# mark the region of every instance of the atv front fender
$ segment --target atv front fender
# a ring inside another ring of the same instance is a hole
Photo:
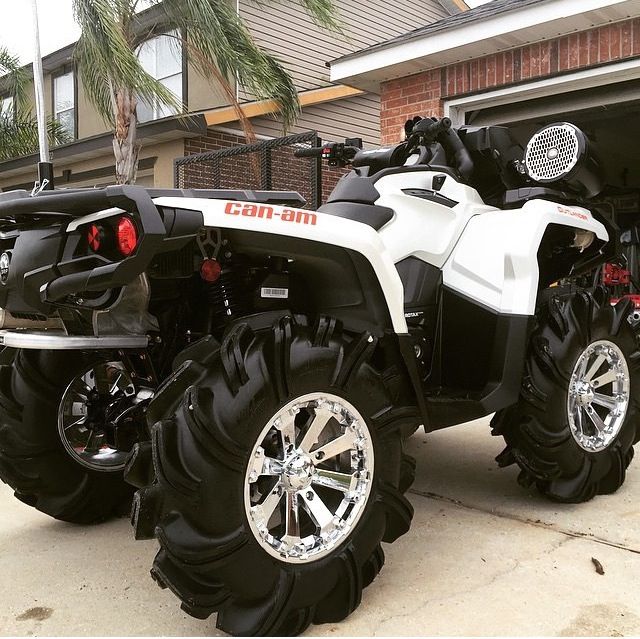
[[[580,265],[589,264],[593,268],[599,261],[605,261],[607,253],[605,249],[609,241],[609,235],[604,225],[593,217],[589,210],[580,207],[563,205],[543,200],[531,200],[520,209],[502,211],[496,210],[477,215],[470,220],[443,270],[444,285],[483,306],[503,314],[534,315],[539,287],[548,285],[541,276],[541,265],[544,258],[540,249],[553,231],[565,229],[564,237],[558,239],[557,254],[545,268],[557,279],[575,274]],[[584,240],[586,231],[591,243],[582,249],[571,246],[577,231]]]

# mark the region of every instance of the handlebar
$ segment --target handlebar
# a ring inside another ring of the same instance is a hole
[[[322,157],[324,147],[312,147],[296,150],[294,153],[294,157],[299,158],[318,158]]]
[[[450,118],[446,117],[439,120],[433,120],[426,118],[421,120],[415,124],[411,132],[412,135],[418,135],[429,140],[434,140],[443,133],[447,132],[452,127],[452,122]]]

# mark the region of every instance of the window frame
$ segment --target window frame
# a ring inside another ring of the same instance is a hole
[[[4,92],[0,92],[0,105],[6,100],[10,99],[12,101],[11,112],[12,117],[15,122],[17,116],[16,105],[16,100],[15,96],[9,91]],[[0,109],[0,113],[2,113],[2,109]]]
[[[188,91],[189,87],[188,80],[188,51],[185,45],[187,34],[187,30],[171,29],[167,30],[157,29],[146,38],[137,43],[136,48],[137,56],[141,47],[146,43],[150,41],[175,32],[184,41],[180,43],[181,68],[180,72],[181,76],[181,93],[180,100],[183,105],[184,113],[188,113]],[[178,117],[184,114],[178,112],[162,118],[155,117],[155,109],[158,108],[154,106],[154,118],[142,121],[138,116],[138,122],[142,125],[148,124],[170,117]]]
[[[51,113],[53,118],[57,120],[56,105],[56,79],[65,75],[72,74],[73,82],[73,130],[71,133],[72,140],[78,140],[78,80],[75,65],[67,64],[55,70],[51,73]]]

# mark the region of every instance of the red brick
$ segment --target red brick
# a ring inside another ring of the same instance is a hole
[[[549,47],[550,51],[549,58],[550,56],[549,65],[549,70],[551,74],[559,72],[559,42],[557,39],[550,42]]]
[[[619,59],[621,56],[621,29],[620,25],[611,25],[609,29],[610,37],[610,59],[613,60]]]
[[[470,90],[473,91],[477,90],[479,88],[478,69],[478,60],[472,60],[469,62],[470,68]]]
[[[496,55],[496,77],[495,82],[496,86],[500,86],[500,85],[504,84],[504,67],[505,63],[504,61],[505,57],[503,52]]]
[[[463,94],[466,90],[464,86],[464,66],[461,64],[457,64],[455,67],[455,80],[456,94]]]
[[[632,55],[640,55],[640,19],[633,19],[632,22]]]
[[[445,71],[446,89],[446,95],[456,95],[456,78],[455,67],[449,67],[444,70]]]
[[[396,99],[401,97],[402,93],[402,89],[398,87],[398,88],[389,89],[387,84],[381,86],[384,93],[384,98],[391,100]]]
[[[513,81],[516,82],[520,81],[522,77],[521,69],[522,67],[522,50],[520,49],[513,52]]]
[[[632,55],[632,26],[630,21],[627,21],[621,24],[621,57],[628,57]]]
[[[581,32],[578,36],[578,64],[581,68],[589,65],[589,32]]]
[[[481,58],[478,62],[478,80],[480,89],[485,89],[487,86],[487,58]]]
[[[568,67],[572,69],[579,67],[579,37],[577,33],[575,34],[571,34],[568,38]]]
[[[564,37],[559,40],[559,55],[558,53],[559,69],[560,71],[568,69],[569,59],[569,41],[567,37]]]
[[[609,61],[610,57],[610,36],[608,27],[603,27],[598,29],[599,43],[599,53],[598,62],[604,62]]]
[[[382,108],[386,111],[390,109],[407,105],[409,102],[409,97],[399,97],[392,99],[388,99],[386,95],[382,103]]]
[[[487,58],[487,86],[492,87],[496,86],[496,55],[492,55]]]
[[[590,65],[597,64],[599,60],[599,35],[597,30],[592,30],[587,32],[588,46],[588,64]]]
[[[513,51],[507,51],[504,55],[504,79],[505,83],[511,83],[513,80]]]

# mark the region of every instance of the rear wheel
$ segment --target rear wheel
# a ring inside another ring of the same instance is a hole
[[[127,511],[131,503],[132,489],[124,480],[122,473],[127,455],[143,433],[145,407],[153,392],[148,386],[142,386],[117,354],[87,353],[72,351],[26,351],[17,351],[12,365],[0,367],[0,478],[13,488],[18,499],[55,518],[76,523],[93,523]]]
[[[154,524],[160,547],[151,572],[160,585],[171,588],[182,601],[183,610],[203,619],[218,611],[217,627],[236,635],[291,635],[300,633],[311,623],[336,622],[345,618],[359,605],[363,588],[373,581],[385,561],[380,542],[391,542],[409,530],[413,510],[403,495],[411,474],[403,471],[402,430],[419,419],[414,406],[394,407],[382,376],[370,363],[377,343],[373,336],[343,334],[334,320],[321,319],[313,328],[303,319],[285,318],[271,329],[253,332],[245,324],[232,329],[221,346],[211,340],[199,346],[199,355],[182,367],[153,401],[150,412],[157,419],[152,438],[156,483],[136,495],[135,523],[149,522],[147,510],[160,512]]]
[[[517,404],[496,414],[492,421],[493,433],[504,437],[508,446],[497,459],[502,466],[515,462],[521,467],[520,482],[525,485],[535,483],[541,492],[556,501],[583,502],[599,494],[613,493],[624,483],[627,468],[633,457],[633,446],[640,437],[638,402],[640,398],[640,357],[634,332],[628,321],[629,309],[626,304],[610,305],[603,289],[597,289],[595,293],[583,292],[550,297],[538,313],[536,330],[532,334],[520,398]]]

